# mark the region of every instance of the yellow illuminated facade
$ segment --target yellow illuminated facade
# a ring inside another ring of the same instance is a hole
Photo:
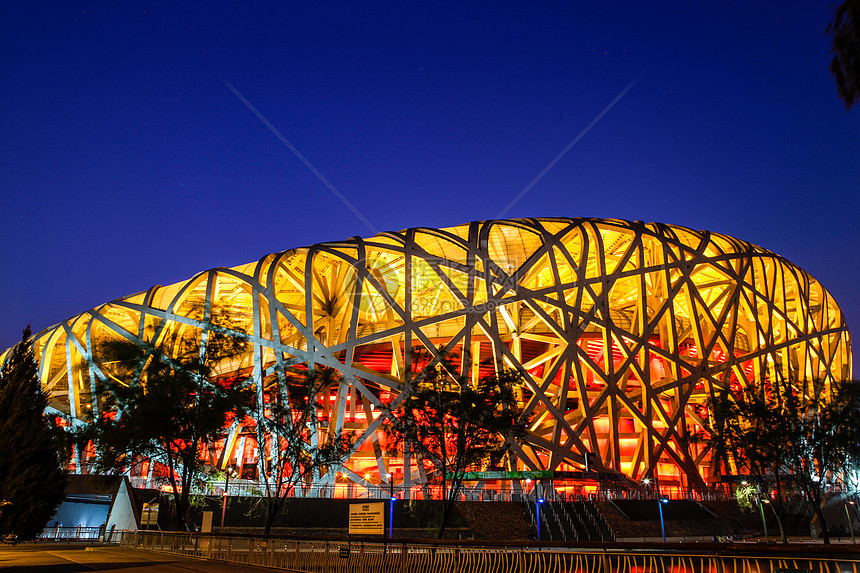
[[[549,218],[480,222],[444,229],[417,228],[288,250],[239,267],[207,270],[184,282],[149,290],[104,304],[39,333],[34,341],[43,383],[53,408],[80,424],[99,409],[96,380],[103,375],[99,360],[91,351],[99,337],[119,335],[143,345],[175,335],[198,337],[208,328],[226,329],[251,341],[254,350],[223,367],[223,373],[250,372],[257,391],[259,416],[273,392],[282,392],[286,379],[319,364],[341,372],[340,387],[319,401],[320,432],[351,432],[356,438],[354,449],[337,473],[329,472],[327,486],[338,480],[369,488],[392,480],[400,488],[417,487],[434,478],[419,460],[385,454],[381,429],[387,410],[413,375],[445,354],[474,380],[503,368],[519,370],[525,382],[518,390],[525,413],[532,416],[527,436],[504,462],[509,470],[550,470],[573,477],[584,469],[585,453],[594,453],[595,470],[637,481],[657,475],[665,486],[704,488],[715,473],[706,445],[690,438],[709,429],[707,399],[717,387],[738,387],[778,378],[819,381],[822,388],[851,376],[850,336],[842,313],[830,294],[814,278],[776,254],[732,237],[663,224],[591,219]],[[238,426],[218,449],[213,464],[238,466],[252,480],[262,466],[253,428]],[[78,452],[74,468],[82,468],[86,452]]]

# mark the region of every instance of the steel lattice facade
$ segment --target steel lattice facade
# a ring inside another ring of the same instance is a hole
[[[37,334],[35,344],[44,386],[51,396],[51,407],[80,423],[99,409],[96,380],[105,374],[91,351],[99,337],[119,335],[144,345],[173,335],[199,337],[205,329],[227,329],[251,340],[254,352],[223,366],[223,373],[251,372],[261,413],[268,399],[296,369],[329,366],[343,374],[339,389],[319,403],[321,432],[354,432],[355,449],[338,474],[365,488],[392,480],[406,487],[428,480],[423,463],[385,454],[379,425],[409,378],[444,354],[473,379],[506,367],[522,372],[521,404],[532,419],[526,439],[515,447],[509,470],[582,471],[586,452],[594,452],[598,469],[637,480],[657,473],[665,484],[700,487],[714,472],[706,446],[689,438],[708,429],[707,397],[718,387],[741,386],[778,377],[818,381],[820,389],[851,376],[850,338],[844,317],[830,294],[807,273],[770,251],[727,236],[670,225],[612,220],[548,218],[479,222],[446,229],[417,228],[284,251],[243,266],[208,270],[174,286],[161,286],[102,305]],[[214,462],[256,468],[261,463],[252,432],[238,427],[220,448]]]

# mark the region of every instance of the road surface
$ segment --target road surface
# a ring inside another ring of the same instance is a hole
[[[64,545],[41,545],[0,546],[0,572],[5,573],[87,573],[96,572],[129,573],[259,573],[267,572],[271,573],[273,569],[162,554],[119,547],[88,547]]]

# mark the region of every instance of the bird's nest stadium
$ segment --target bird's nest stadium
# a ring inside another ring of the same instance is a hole
[[[508,490],[522,486],[510,476],[551,476],[555,487],[582,494],[612,483],[636,483],[647,477],[658,477],[663,488],[706,489],[720,477],[705,442],[691,438],[709,430],[708,397],[719,388],[738,388],[767,379],[817,380],[823,388],[851,376],[850,336],[842,313],[827,289],[801,269],[768,250],[728,236],[664,224],[598,219],[543,218],[476,222],[446,229],[417,228],[287,250],[239,267],[210,269],[176,285],[160,286],[104,304],[36,334],[34,341],[40,375],[53,411],[80,425],[101,408],[97,381],[104,373],[94,349],[101,338],[120,336],[144,346],[171,337],[199,337],[208,329],[226,330],[251,342],[252,351],[221,367],[222,373],[250,372],[257,392],[258,416],[289,374],[323,365],[341,373],[340,384],[318,402],[319,432],[351,432],[356,440],[349,456],[316,487],[340,498],[393,487],[417,497],[434,478],[419,459],[386,453],[381,425],[404,386],[423,368],[445,357],[474,380],[505,368],[520,372],[523,383],[517,390],[523,412],[531,418],[527,433],[504,461],[505,467],[479,468],[487,477],[467,484],[472,489]],[[259,451],[253,422],[236,426],[211,454],[211,465],[236,468],[249,483],[258,478],[266,453]],[[88,450],[76,451],[69,469],[84,472]]]

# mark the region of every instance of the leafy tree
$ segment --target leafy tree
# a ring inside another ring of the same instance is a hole
[[[787,438],[793,431],[780,411],[753,389],[734,395],[727,390],[716,395],[710,404],[716,433],[711,435],[710,442],[713,448],[715,460],[724,460],[729,467],[733,461],[736,468],[748,475],[755,485],[739,488],[737,496],[739,504],[748,509],[756,508],[761,501],[761,491],[767,489],[765,482],[772,478],[776,484],[777,498],[771,506],[779,527],[781,537],[784,543],[788,542],[783,523],[784,514],[782,472],[786,455],[785,446]],[[761,447],[766,443],[770,447]]]
[[[283,393],[272,393],[269,412],[258,419],[258,442],[260,451],[268,451],[262,478],[266,491],[263,500],[266,512],[265,533],[269,533],[286,500],[293,495],[296,489],[310,484],[340,464],[351,448],[352,443],[349,437],[337,433],[331,428],[321,431],[317,413],[320,400],[327,400],[331,390],[339,385],[340,377],[333,368],[320,368],[315,371],[300,375],[290,384],[285,385]]]
[[[844,0],[840,5],[836,6],[833,19],[826,29],[834,37],[831,52],[834,56],[829,67],[836,83],[839,96],[843,101],[848,110],[860,97],[860,0]]]
[[[813,506],[821,526],[824,542],[829,543],[827,526],[822,509],[827,491],[834,485],[855,471],[858,463],[857,446],[860,434],[856,413],[860,404],[860,384],[853,381],[843,383],[834,388],[829,398],[821,395],[811,399],[807,393],[810,389],[803,387],[785,400],[783,410],[794,429],[793,436],[788,442],[785,466]]]
[[[406,446],[434,468],[442,487],[443,499],[443,516],[437,536],[442,538],[463,483],[466,471],[470,469],[482,470],[488,467],[493,459],[501,459],[507,451],[511,442],[525,434],[526,421],[521,418],[513,387],[521,381],[521,376],[515,372],[503,371],[497,375],[483,379],[473,386],[469,384],[469,376],[451,374],[456,370],[444,360],[437,367],[429,365],[413,383],[401,403],[390,413],[390,421],[383,426],[388,439],[387,447],[391,453],[402,452]]]
[[[107,397],[100,417],[92,421],[84,438],[92,440],[96,447],[95,470],[122,472],[148,464],[163,464],[165,481],[169,483],[173,502],[173,520],[177,528],[190,527],[189,510],[193,500],[193,489],[198,482],[205,479],[205,457],[227,433],[232,422],[240,423],[250,409],[252,393],[243,376],[220,376],[221,372],[236,372],[248,355],[250,343],[216,327],[212,327],[202,336],[180,335],[178,330],[169,335],[152,333],[138,343],[123,339],[103,340],[97,347],[99,360],[104,377],[100,394]]]
[[[67,478],[62,466],[59,451],[58,431],[44,414],[48,399],[42,389],[33,350],[30,327],[23,331],[22,341],[13,348],[0,372],[0,456],[4,468],[0,475],[0,536],[14,535],[19,539],[34,538],[42,531],[64,498]]]
[[[771,478],[777,483],[777,507],[774,508],[784,538],[780,516],[782,509],[782,489],[786,480],[805,495],[821,524],[824,542],[829,543],[826,521],[822,509],[827,488],[853,474],[858,462],[857,451],[860,430],[857,421],[860,391],[856,382],[843,383],[828,393],[820,384],[780,382],[764,384],[733,394],[727,391],[714,397],[712,404],[714,431],[710,439],[716,455],[724,455],[723,460],[748,474],[760,483]]]

